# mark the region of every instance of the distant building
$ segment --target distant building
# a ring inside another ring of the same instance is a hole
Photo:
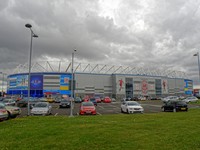
[[[82,97],[86,95],[92,96],[96,95],[103,96],[108,96],[117,98],[141,96],[155,96],[178,95],[191,95],[193,91],[193,81],[187,78],[185,74],[179,71],[167,72],[168,71],[152,70],[138,69],[134,67],[130,67],[103,65],[77,64],[74,68],[74,89],[75,96],[80,96]],[[66,95],[71,95],[71,83],[72,75],[70,71],[70,64],[65,71],[67,72],[62,72],[63,70],[56,68],[57,71],[54,70],[52,66],[49,66],[50,70],[43,67],[39,67],[45,69],[41,72],[38,72],[38,66],[32,69],[30,84],[31,91],[30,92],[32,97],[41,97],[48,93]],[[28,74],[24,70],[28,69],[22,69],[18,67],[18,73],[13,73],[8,76],[8,80],[7,93],[11,95],[19,95],[28,96]]]

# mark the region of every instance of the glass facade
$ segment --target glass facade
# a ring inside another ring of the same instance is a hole
[[[46,94],[45,93],[49,92],[53,94],[60,94],[65,95],[63,94],[70,95],[71,93],[70,86],[71,74],[67,73],[31,73],[30,84],[30,96],[33,97],[42,97]],[[28,74],[16,74],[8,76],[7,93],[7,94],[12,95],[20,95],[26,97],[28,96]]]
[[[125,80],[126,84],[125,89],[126,87],[126,96],[128,99],[128,97],[132,98],[133,96],[133,79],[131,78],[126,78]]]
[[[162,90],[161,79],[156,79],[155,82],[155,83],[156,96],[161,96],[162,94]]]

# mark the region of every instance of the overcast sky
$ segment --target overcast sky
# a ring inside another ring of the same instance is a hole
[[[32,30],[40,37],[33,40],[33,53],[32,58],[34,62],[42,60],[55,61],[66,60],[70,61],[73,49],[77,49],[75,60],[77,62],[100,64],[124,65],[146,67],[163,68],[177,70],[186,72],[191,80],[192,79],[196,85],[199,77],[198,70],[198,59],[192,55],[200,51],[200,1],[196,0],[189,0],[185,1],[181,0],[0,0],[0,71],[7,72],[14,69],[19,64],[24,64],[28,62],[30,42],[30,30],[24,26],[28,23],[32,25]]]

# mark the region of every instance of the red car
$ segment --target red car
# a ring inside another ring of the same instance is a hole
[[[111,101],[110,97],[105,97],[103,101],[105,103],[111,103]]]
[[[85,102],[89,102],[89,99],[87,98],[85,98],[81,101]]]
[[[101,103],[101,101],[100,97],[97,97],[95,98],[97,103]]]
[[[96,115],[96,109],[93,103],[94,102],[82,102],[80,107],[80,111],[79,114],[82,115],[91,114],[92,115]]]

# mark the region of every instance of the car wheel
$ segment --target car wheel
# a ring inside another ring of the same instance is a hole
[[[129,113],[128,108],[127,110],[128,115]]]
[[[7,120],[11,118],[11,115],[9,111],[6,112],[8,112],[8,116],[6,120]]]
[[[165,112],[165,108],[163,107],[161,108],[163,112]]]

